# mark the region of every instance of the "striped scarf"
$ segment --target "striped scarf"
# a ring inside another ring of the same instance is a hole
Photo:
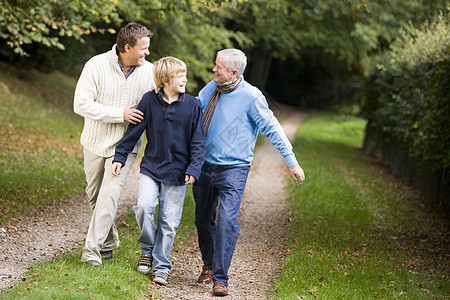
[[[239,86],[243,79],[242,75],[241,77],[236,78],[235,80],[228,84],[220,85],[216,85],[216,88],[210,98],[204,112],[203,117],[203,121],[205,130],[205,134],[207,134],[216,108],[218,103],[219,98],[221,93],[229,93],[236,89]]]

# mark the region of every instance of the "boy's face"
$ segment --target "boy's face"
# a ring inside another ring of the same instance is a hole
[[[187,81],[187,73],[185,72],[179,72],[175,77],[171,79],[170,83],[166,83],[165,86],[165,90],[169,92],[169,91],[173,93],[185,93],[185,88]]]

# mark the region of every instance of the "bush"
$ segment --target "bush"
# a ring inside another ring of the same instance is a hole
[[[367,103],[364,110],[368,113],[369,126],[373,127],[399,142],[414,156],[419,157],[436,169],[445,169],[450,167],[450,127],[448,123],[450,119],[450,103],[449,99],[450,75],[450,39],[448,15],[441,15],[438,21],[418,29],[411,26],[408,31],[402,32],[401,39],[392,44],[390,53],[378,64],[378,72],[371,76],[367,91]]]

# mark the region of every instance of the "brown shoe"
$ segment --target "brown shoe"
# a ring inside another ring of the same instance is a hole
[[[212,282],[212,268],[208,267],[204,265],[200,276],[199,277],[197,282],[200,283],[208,283]]]
[[[228,290],[227,286],[217,283],[215,283],[213,287],[213,295],[218,296],[224,296],[228,295]]]

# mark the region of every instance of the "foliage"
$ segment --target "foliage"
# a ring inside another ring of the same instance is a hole
[[[389,49],[389,45],[399,37],[399,31],[403,28],[408,27],[410,22],[417,25],[421,24],[426,21],[435,19],[440,10],[445,10],[448,0],[421,1],[417,0],[399,1],[371,0],[364,3],[353,1],[330,0],[326,1],[316,0],[307,1],[289,1],[291,6],[288,11],[296,12],[294,23],[297,51],[296,55],[287,55],[285,60],[281,57],[277,57],[273,62],[267,89],[269,93],[278,95],[292,103],[298,103],[304,106],[320,108],[328,108],[345,103],[358,103],[365,83],[365,79],[373,73],[377,58]],[[284,16],[279,16],[280,22],[284,21]],[[264,32],[264,28],[259,29]]]
[[[296,37],[299,16],[294,6],[290,7],[289,1],[281,0],[270,1],[258,0],[253,1],[242,1],[235,6],[221,7],[217,8],[217,14],[223,16],[227,24],[227,27],[235,32],[242,32],[252,40],[254,48],[264,52],[271,51],[272,57],[285,57],[288,55],[297,55],[300,46]]]
[[[123,25],[132,21],[144,24],[155,33],[152,43],[150,60],[155,60],[168,55],[175,56],[186,62],[189,67],[189,90],[194,91],[198,84],[211,80],[210,70],[213,66],[215,52],[223,47],[240,46],[244,47],[251,42],[242,34],[233,32],[225,28],[220,17],[215,15],[218,6],[231,7],[242,1],[222,0],[198,0],[194,1],[154,0],[77,1],[73,0],[53,1],[42,0],[24,1],[1,1],[2,15],[0,19],[1,38],[21,56],[9,59],[17,64],[26,64],[44,70],[50,71],[55,69],[67,71],[68,66],[72,66],[72,74],[87,60],[86,55],[92,56],[100,52],[105,51],[105,47],[97,47],[98,33],[115,33]],[[43,50],[40,45],[55,46],[66,53],[50,50]],[[87,45],[82,45],[69,39],[88,40]],[[115,35],[107,35],[110,45],[115,42]],[[24,55],[31,55],[30,59],[19,58]],[[66,55],[69,49],[71,56]],[[106,31],[100,27],[108,27]],[[88,38],[94,35],[95,39]]]
[[[378,72],[373,74],[369,81],[366,110],[370,122],[369,126],[373,126],[402,143],[414,156],[418,156],[429,162],[436,168],[450,168],[450,129],[448,125],[450,118],[449,88],[450,84],[450,42],[449,19],[442,15],[440,20],[430,25],[423,25],[419,30],[411,25],[409,29],[402,32],[402,39],[392,44],[390,53],[378,62]]]
[[[290,226],[289,243],[281,274],[275,281],[275,288],[269,299],[393,299],[397,298],[420,299],[446,299],[450,296],[448,267],[446,263],[446,247],[441,248],[432,242],[434,237],[445,232],[437,217],[430,218],[423,205],[417,201],[417,194],[400,185],[394,176],[373,165],[358,148],[361,146],[365,123],[363,119],[341,115],[320,113],[310,116],[299,128],[294,144],[306,175],[306,180],[300,189],[291,182],[292,197],[288,199]],[[446,238],[440,236],[440,243],[445,244]],[[437,252],[429,251],[436,248]]]
[[[87,55],[93,55],[105,51],[105,47],[97,47],[97,37],[84,46],[58,36],[81,38],[84,33],[92,36],[97,26],[107,26],[115,31],[129,21],[141,22],[156,33],[152,40],[150,60],[155,60],[168,55],[175,56],[188,63],[189,91],[194,92],[210,80],[215,51],[225,47],[238,47],[246,52],[249,62],[246,74],[247,80],[263,89],[269,83],[268,93],[278,93],[288,103],[322,107],[355,98],[363,83],[363,76],[370,76],[374,70],[375,61],[399,35],[399,30],[410,22],[417,24],[433,19],[438,11],[446,8],[447,0],[410,0],[406,1],[364,0],[275,0],[271,1],[259,0],[137,0],[93,1],[57,0],[9,1],[2,0],[4,16],[0,16],[3,21],[3,38],[14,39],[17,31],[19,41],[7,40],[20,53],[29,52],[36,62],[25,61],[15,62],[49,70],[53,68],[79,70]],[[39,47],[25,47],[24,41],[69,48],[71,53],[46,51]],[[14,11],[18,17],[11,22],[5,20]],[[114,35],[105,35],[110,44],[114,42]],[[41,10],[49,13],[40,15]],[[291,72],[283,72],[287,68]]]
[[[7,45],[14,49],[14,52],[23,55],[27,55],[23,48],[23,44],[40,43],[46,46],[54,46],[64,50],[64,46],[60,41],[59,37],[67,36],[82,40],[82,36],[98,31],[102,32],[106,29],[94,27],[94,23],[102,21],[108,23],[119,20],[115,10],[117,0],[112,1],[106,0],[0,0],[0,37],[6,40]]]
[[[221,17],[215,13],[218,6],[233,6],[235,1],[168,1],[146,0],[133,1],[127,0],[119,0],[118,11],[125,23],[129,21],[135,21],[146,25],[155,34],[151,42],[150,57],[152,61],[165,56],[174,56],[184,61],[188,67],[188,87],[191,92],[198,89],[198,85],[212,80],[211,71],[214,65],[214,58],[217,50],[227,47],[237,46],[245,47],[249,42],[245,35],[231,31],[225,28],[221,21]]]

